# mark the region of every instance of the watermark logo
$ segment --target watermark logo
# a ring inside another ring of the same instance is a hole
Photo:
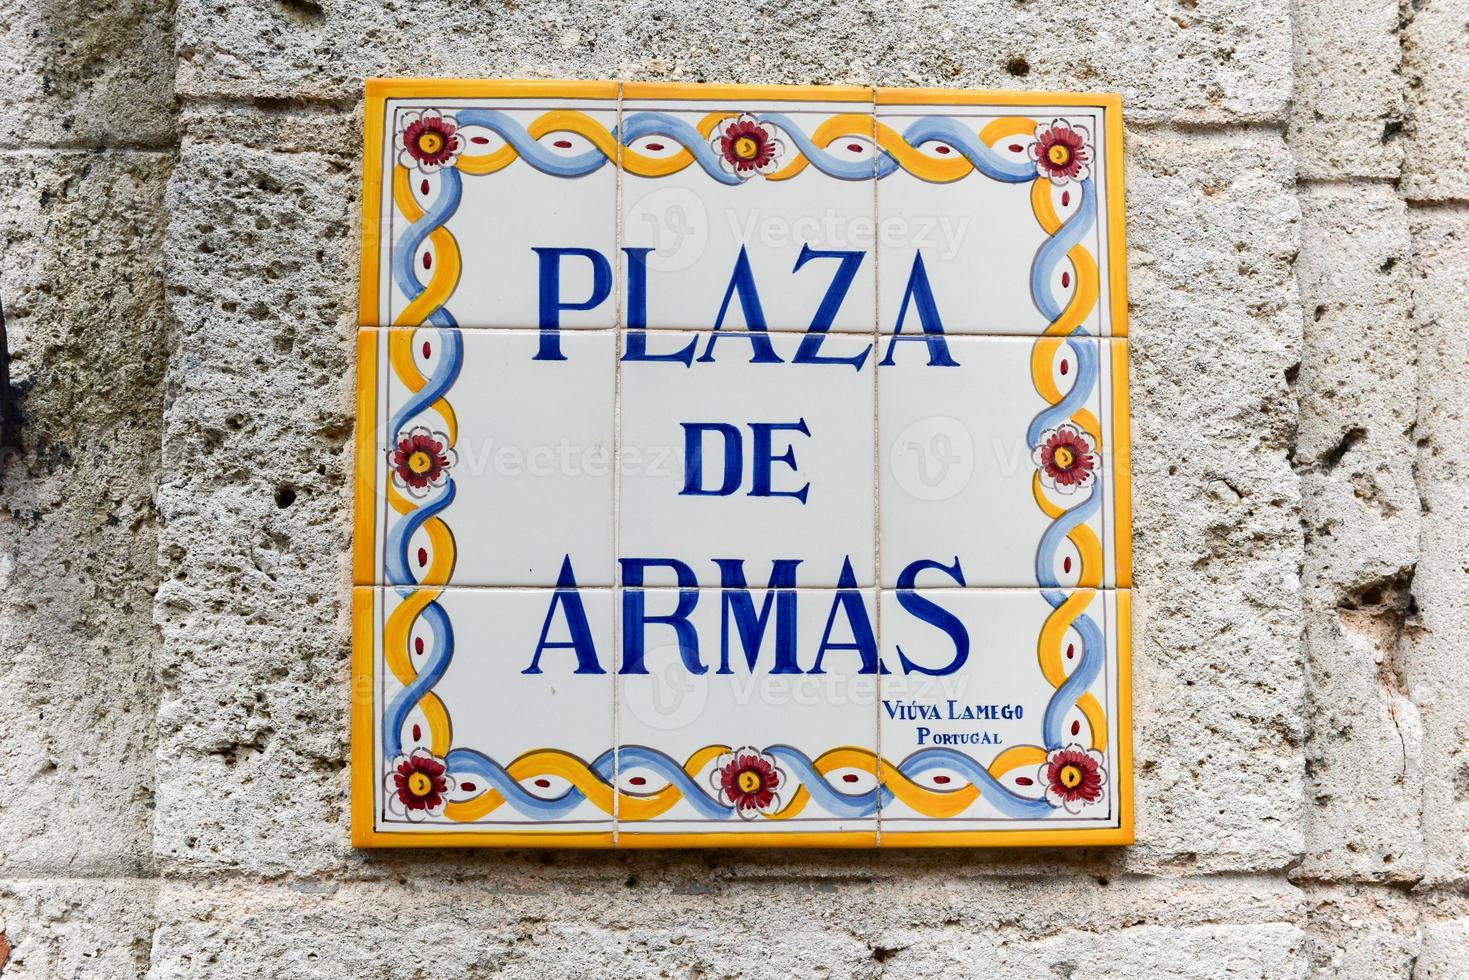
[[[902,431],[890,445],[889,467],[898,485],[917,500],[936,501],[949,499],[963,492],[972,479],[975,466],[975,450],[969,430],[960,420],[947,416],[932,416],[915,422]]]
[[[675,272],[687,269],[699,260],[708,245],[710,223],[703,199],[693,191],[683,188],[663,188],[649,193],[630,205],[624,220],[624,233],[627,246],[653,249],[646,258],[649,269],[659,272]]]

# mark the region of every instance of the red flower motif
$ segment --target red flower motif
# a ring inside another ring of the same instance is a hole
[[[427,109],[420,111],[408,111],[403,114],[399,140],[402,147],[398,162],[405,167],[415,167],[427,174],[453,163],[463,146],[462,138],[457,132],[457,124],[453,118],[442,116],[436,109]]]
[[[1089,133],[1085,127],[1074,127],[1064,120],[1055,118],[1049,126],[1042,126],[1037,129],[1034,142],[1029,146],[1028,154],[1036,164],[1038,176],[1049,178],[1055,184],[1063,184],[1071,180],[1086,180],[1090,175],[1091,151],[1087,144]]]
[[[395,482],[417,497],[425,494],[429,488],[442,486],[447,478],[447,471],[457,460],[457,455],[448,446],[447,435],[418,426],[401,435],[396,447],[390,451]]]
[[[1076,488],[1090,486],[1094,481],[1099,461],[1093,438],[1087,433],[1068,423],[1042,433],[1033,453],[1033,461],[1040,471],[1043,483],[1062,493],[1072,493]]]
[[[1048,753],[1046,763],[1041,766],[1038,773],[1042,785],[1046,786],[1046,799],[1054,807],[1064,807],[1068,813],[1078,814],[1084,806],[1101,801],[1105,795],[1106,770],[1102,767],[1103,757],[1096,749],[1084,749],[1076,743]]]
[[[396,759],[386,781],[391,809],[413,820],[440,813],[446,801],[446,796],[454,788],[454,779],[447,773],[445,763],[420,747],[410,755]]]
[[[757,173],[763,174],[775,168],[783,143],[776,138],[776,128],[761,123],[754,115],[742,114],[726,126],[716,127],[710,146],[720,157],[723,168],[744,180]]]
[[[758,814],[769,814],[780,809],[780,798],[777,792],[784,782],[784,776],[772,758],[746,746],[720,758],[710,779],[717,791],[720,802],[733,807],[740,818],[751,819]]]

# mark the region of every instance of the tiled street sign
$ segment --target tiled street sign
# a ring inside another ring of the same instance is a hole
[[[1131,842],[1129,427],[1120,106],[1115,96],[654,84],[387,80],[368,83],[358,377],[353,720],[353,838],[360,845],[612,846],[1114,844]]]

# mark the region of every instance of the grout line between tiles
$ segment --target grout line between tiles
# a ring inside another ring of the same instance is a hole
[[[874,579],[878,589],[878,601],[874,603],[874,625],[879,664],[881,660],[883,637],[881,590],[882,576],[881,519],[881,452],[879,397],[880,319],[881,249],[875,240],[873,250],[873,306],[872,325],[874,370],[873,375],[873,424],[872,428]],[[878,182],[876,176],[877,144],[877,91],[874,86],[871,90],[871,125],[873,176],[871,181],[874,230],[880,228]],[[876,680],[877,694],[873,707],[873,738],[875,757],[875,777],[880,788],[882,751],[881,732],[882,675],[879,669]],[[882,821],[882,797],[879,789],[875,817],[875,847],[881,847]]]
[[[617,84],[614,207],[614,288],[615,294],[614,348],[613,473],[613,549],[611,569],[614,582],[620,583],[619,556],[622,552],[620,539],[622,403],[621,378],[622,344],[625,333],[621,260],[623,233],[622,202],[624,170],[622,166],[623,98],[623,84],[620,80]],[[622,742],[620,720],[620,685],[614,675],[611,685],[611,700],[613,743],[612,818],[612,848],[618,848],[620,831],[620,748]],[[613,648],[610,654],[615,664],[620,652],[622,623],[619,603],[613,602]]]
[[[1032,333],[1010,333],[946,331],[943,335],[949,342],[973,339],[1034,342],[1047,336],[1042,330]],[[435,327],[431,329],[455,331],[466,334],[534,334],[540,331],[540,326],[476,326],[460,324],[453,327]],[[897,334],[879,327],[875,330],[850,331],[833,328],[826,335],[835,338],[875,337],[880,344],[881,339],[896,336],[922,337],[922,334]],[[657,334],[709,334],[717,331],[714,327],[685,326],[681,327],[650,326],[636,331]],[[606,334],[626,335],[626,325],[610,327],[560,327],[561,332],[572,336]],[[808,329],[781,329],[767,328],[763,333],[772,338],[807,336]],[[1104,334],[1081,333],[1068,335],[1073,339],[1130,341],[1129,337]],[[358,325],[355,330],[383,331],[424,329],[419,327],[382,325]],[[726,327],[718,330],[733,335],[749,332],[745,327],[734,329]],[[621,317],[621,301],[619,297],[617,315]],[[874,272],[878,264],[874,255]],[[875,348],[874,356],[880,352]]]
[[[800,593],[874,592],[878,593],[917,592],[932,594],[995,593],[999,592],[1030,593],[1046,591],[1108,593],[1133,591],[1136,587],[1110,585],[1089,587],[1079,586],[1060,586],[1052,590],[1036,584],[1022,585],[955,586],[949,585],[920,586],[913,589],[904,589],[873,583],[854,587],[843,587],[835,585],[801,585],[791,589],[771,589],[767,586],[750,586],[748,592],[789,591]],[[534,585],[493,585],[481,584],[409,585],[381,582],[351,585],[355,589],[365,589],[450,592],[524,592],[546,593],[557,591],[556,584]],[[704,593],[722,593],[725,589],[719,585],[703,585],[684,588],[677,585],[653,585],[630,587],[619,585],[578,583],[576,590],[586,592],[665,592],[692,591]]]

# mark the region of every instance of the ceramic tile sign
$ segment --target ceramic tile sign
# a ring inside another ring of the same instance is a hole
[[[367,86],[357,394],[352,823],[358,846],[846,846],[1123,844],[1131,841],[1129,428],[1120,105],[1115,96],[588,82],[383,81]]]

